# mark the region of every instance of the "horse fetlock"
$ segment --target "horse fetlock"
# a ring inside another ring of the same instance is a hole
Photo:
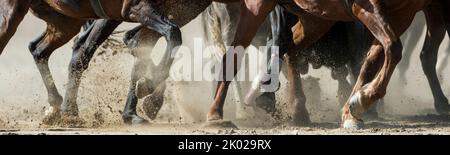
[[[67,103],[63,103],[61,108],[62,112],[63,115],[70,116],[78,116],[78,107],[76,103],[71,103],[65,102]]]
[[[218,108],[214,108],[210,110],[207,115],[207,121],[214,121],[223,120],[223,111]]]
[[[439,114],[444,115],[448,115],[450,111],[450,107],[448,99],[444,96],[445,97],[436,98],[434,104],[436,110]]]
[[[396,65],[397,64],[401,61],[402,57],[402,53],[403,47],[402,43],[399,40],[401,39],[396,40],[398,41],[392,42],[388,42],[386,45],[386,50],[390,50],[391,51],[392,63],[393,61]]]
[[[363,113],[364,113],[363,103],[364,99],[361,91],[359,91],[352,96],[348,102],[348,109],[351,115],[356,118],[361,118]]]

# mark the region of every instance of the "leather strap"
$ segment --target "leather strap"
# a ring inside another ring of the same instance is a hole
[[[108,16],[103,8],[102,4],[101,4],[100,0],[90,0],[91,5],[93,9],[97,16],[98,16],[104,19],[109,19],[110,17]]]

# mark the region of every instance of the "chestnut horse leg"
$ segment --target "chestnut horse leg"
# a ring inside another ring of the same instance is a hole
[[[2,17],[0,20],[0,55],[9,41],[15,33],[19,25],[28,11],[30,5],[32,0],[2,0],[0,3],[0,13]]]
[[[354,87],[352,95],[350,99],[343,108],[343,112],[342,119],[344,128],[353,129],[357,129],[362,126],[362,122],[361,118],[363,113],[367,111],[370,106],[377,100],[385,96],[388,83],[396,66],[401,59],[402,55],[402,45],[400,39],[396,34],[401,34],[405,31],[412,21],[416,12],[414,10],[404,9],[402,18],[399,17],[395,18],[391,17],[388,22],[385,15],[386,10],[383,10],[384,1],[374,0],[365,1],[360,0],[355,2],[357,7],[354,13],[359,19],[369,30],[379,42],[382,46],[384,51],[384,62],[378,73],[373,80],[367,78],[364,74],[368,68],[376,68],[368,64],[362,68],[362,70],[356,86]],[[381,59],[380,55],[375,51],[375,60]],[[367,85],[366,82],[370,80],[371,80]]]
[[[44,34],[37,38],[37,39],[30,43],[29,49],[35,61],[43,80],[48,92],[48,98],[50,105],[49,112],[44,120],[44,124],[53,124],[59,117],[62,99],[61,95],[58,92],[56,87],[48,65],[48,61],[53,51],[62,46],[73,38],[79,31],[84,21],[71,18],[65,16],[51,10],[47,4],[40,2],[33,2],[31,5],[31,9],[36,16],[42,19],[47,22],[47,28]],[[58,23],[72,23],[68,25]]]
[[[249,46],[258,29],[262,24],[265,20],[268,14],[275,8],[277,1],[275,0],[244,0],[241,4],[241,14],[235,38],[232,47],[241,46],[245,47]],[[227,54],[223,57],[222,64],[222,71],[224,80],[218,82],[218,84],[216,88],[216,92],[213,103],[207,115],[207,121],[222,120],[223,118],[223,109],[224,103],[231,79],[226,79],[226,60]],[[236,61],[234,61],[234,70],[233,77],[237,74],[238,66]],[[234,60],[238,60],[236,51],[232,48],[233,52],[232,50]],[[238,52],[243,52],[242,50]]]
[[[443,6],[439,3],[432,3],[424,10],[427,22],[427,33],[424,44],[423,49],[420,55],[423,70],[427,78],[429,84],[431,88],[434,99],[434,104],[436,111],[440,114],[449,114],[450,106],[448,100],[444,94],[441,87],[436,71],[436,67],[438,55],[439,48],[445,36],[446,29],[445,24],[445,20],[443,14]]]
[[[113,31],[121,22],[117,21],[109,20],[97,20],[91,27],[88,36],[84,40],[84,37],[80,38],[79,42],[76,42],[73,51],[72,59],[71,59],[68,70],[69,70],[68,81],[66,88],[66,93],[63,104],[63,113],[74,116],[78,116],[78,110],[76,102],[79,87],[81,79],[83,73],[88,67],[89,63],[93,56],[98,46],[102,44],[109,36]]]

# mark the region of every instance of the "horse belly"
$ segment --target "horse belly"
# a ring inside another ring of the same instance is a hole
[[[388,0],[390,1],[385,1],[387,11],[389,16],[395,16],[406,12],[404,11],[406,10],[410,12],[417,12],[421,10],[427,5],[431,3],[431,0]]]
[[[81,1],[79,2],[80,4],[79,8],[71,4],[67,3],[67,1],[61,0],[46,0],[44,1],[48,4],[56,11],[67,16],[75,18],[89,19],[94,18],[96,17],[94,12],[93,11],[90,7],[90,3],[85,3],[89,1]]]

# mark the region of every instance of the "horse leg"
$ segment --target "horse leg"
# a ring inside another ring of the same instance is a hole
[[[154,68],[153,72],[161,72],[157,79],[152,79],[156,82],[153,83],[163,82],[169,77],[169,73],[170,67],[174,60],[172,55],[174,51],[174,48],[182,44],[181,36],[181,32],[178,26],[172,22],[165,16],[164,16],[159,13],[152,7],[150,3],[146,1],[143,1],[129,7],[128,11],[124,12],[124,16],[130,20],[141,23],[142,25],[151,30],[153,30],[163,35],[167,42],[167,47],[160,64]],[[130,88],[130,92],[124,112],[123,117],[125,122],[129,122],[133,123],[133,119],[138,117],[134,117],[136,113],[137,97],[136,99],[135,90],[137,88]],[[139,64],[139,59],[135,64],[135,70],[145,65]],[[136,76],[132,76],[132,82],[137,81]],[[134,86],[136,82],[135,82],[130,86]],[[155,114],[155,112],[150,112],[150,114]],[[131,116],[133,117],[126,117]]]
[[[439,61],[441,62],[439,66],[438,64],[438,73],[442,74],[447,67],[449,66],[450,62],[450,46],[449,44],[445,50],[445,52],[447,52],[444,57]],[[447,34],[450,40],[450,13],[447,12],[449,11],[443,11],[445,19],[445,23],[447,32]],[[446,2],[447,4],[445,6],[446,10],[450,9],[450,2]],[[443,78],[442,76],[441,78]]]
[[[337,93],[340,105],[343,106],[350,95],[351,93],[351,85],[346,79],[348,75],[348,70],[345,65],[341,67],[331,69],[331,76],[333,79],[338,81],[338,89]]]
[[[0,3],[0,13],[2,16],[2,18],[0,18],[0,55],[9,41],[15,33],[19,25],[28,11],[30,5],[32,0],[2,0]]]
[[[237,30],[232,46],[239,46],[248,47],[250,44],[254,36],[256,35],[257,29],[263,23],[267,16],[270,12],[276,5],[277,1],[269,0],[271,1],[263,0],[246,0],[241,2],[241,13]],[[226,59],[228,54],[233,54],[233,59],[235,60],[239,59],[237,52],[245,52],[243,51],[236,51],[232,48],[230,53],[225,54],[222,60],[222,72],[223,80],[219,81],[216,88],[216,91],[213,103],[207,115],[207,121],[222,120],[223,118],[223,109],[224,103],[231,79],[226,79],[227,61]],[[234,70],[233,77],[237,74],[237,61],[232,61]]]
[[[294,114],[293,120],[296,125],[306,125],[310,123],[309,115],[306,108],[306,99],[302,87],[300,74],[307,74],[309,65],[308,65],[306,60],[302,60],[298,52],[302,51],[318,40],[327,32],[328,32],[335,23],[334,21],[330,21],[319,18],[316,17],[307,13],[296,14],[299,16],[299,20],[297,24],[293,27],[293,39],[295,47],[291,45],[287,53],[287,58],[284,59],[288,62],[288,75],[290,100],[290,104],[294,106]]]
[[[70,116],[78,116],[78,110],[76,102],[77,98],[78,91],[81,80],[82,75],[84,71],[88,68],[90,60],[91,60],[98,46],[102,44],[109,36],[113,31],[121,22],[117,21],[109,20],[96,20],[92,26],[91,31],[86,38],[83,42],[77,42],[74,47],[73,52],[72,58],[70,62],[69,67],[68,83],[66,87],[66,94],[63,103],[63,114]]]
[[[149,56],[148,51],[141,48],[145,46],[153,47],[161,36],[159,33],[146,29],[140,29],[140,31],[137,31],[139,27],[132,31],[127,34],[127,43],[132,43],[132,45],[128,44],[129,48],[133,48],[132,53],[136,59],[132,70],[129,89],[127,99],[122,116],[124,123],[129,124],[142,124],[148,122],[137,114],[137,110],[138,97],[143,97],[154,92],[157,86],[156,83],[160,83],[165,81],[156,79],[166,79],[163,77],[155,77],[158,76],[163,76],[160,74],[152,74],[152,76],[156,76],[151,80],[146,78],[141,80],[140,79],[144,77],[147,72],[147,68],[151,68],[150,70],[157,72],[161,72],[161,70],[153,68],[155,67],[152,60]],[[157,112],[155,109],[159,110],[158,106],[154,107],[152,104],[163,106],[161,103],[152,103],[150,98],[146,98],[143,104],[145,114],[151,119],[155,119]],[[159,100],[152,100],[163,102],[159,98],[163,97],[164,90],[159,90],[163,93],[155,93],[150,97],[155,97]]]
[[[161,63],[159,67],[166,67],[161,71],[167,71],[163,73],[164,80],[169,76],[168,67],[173,63],[173,59],[172,52],[175,52],[174,48],[182,44],[181,32],[178,26],[167,18],[167,17],[162,15],[153,8],[150,3],[146,1],[143,1],[139,3],[132,6],[131,7],[128,12],[126,12],[124,16],[126,16],[132,21],[139,22],[144,26],[149,29],[157,32],[163,35],[167,42],[167,47]],[[147,11],[141,11],[145,9]]]
[[[338,97],[340,106],[343,106],[346,102],[349,97],[350,97],[353,85],[347,80],[347,76],[349,75],[349,71],[347,67],[346,66],[342,66],[344,67],[335,68],[331,70],[332,76],[333,79],[338,81]],[[368,111],[364,116],[365,118],[372,119],[377,119],[378,117],[377,107],[371,107]],[[379,102],[381,102],[377,105],[382,105],[382,99],[380,99]]]
[[[306,108],[306,97],[304,93],[302,84],[301,83],[301,73],[300,68],[296,66],[298,62],[296,62],[300,59],[294,55],[295,56],[289,56],[289,54],[285,55],[285,59],[287,62],[287,69],[288,73],[287,76],[289,83],[289,89],[290,95],[289,102],[294,107],[289,107],[294,109],[293,114],[293,123],[296,125],[302,126],[307,125],[311,123],[309,116],[309,114]]]
[[[262,108],[267,112],[272,114],[272,116],[275,116],[276,108],[276,100],[275,91],[264,92],[259,96],[255,98],[257,92],[258,92],[262,85],[267,85],[279,87],[279,82],[278,77],[270,77],[270,75],[277,74],[281,71],[280,68],[281,67],[280,56],[283,56],[287,51],[287,47],[292,40],[292,34],[290,22],[292,20],[297,20],[298,18],[294,15],[289,13],[281,6],[277,5],[274,10],[270,13],[271,33],[271,39],[267,50],[269,58],[265,74],[263,75],[258,75],[259,77],[254,81],[254,85],[248,94],[246,98],[246,103],[250,103],[254,100],[256,101],[256,105]],[[279,48],[276,54],[274,50],[273,52],[272,46],[279,47]],[[278,67],[278,73],[272,73],[275,72],[274,67]],[[273,85],[272,81],[273,82],[277,82],[277,84]]]
[[[54,50],[60,47],[69,41],[78,33],[81,26],[84,21],[74,19],[70,18],[48,9],[49,6],[44,3],[35,1],[30,5],[34,15],[42,19],[47,22],[47,28],[44,34],[43,34],[35,40],[29,44],[29,49],[36,63],[38,69],[41,75],[45,85],[48,92],[48,98],[50,105],[49,111],[45,114],[47,115],[43,122],[50,125],[56,123],[56,119],[59,119],[60,115],[61,106],[62,98],[58,92],[56,87],[48,65],[49,56],[50,57]],[[59,23],[72,23],[69,25],[64,25]]]
[[[361,74],[366,71],[362,70],[356,86],[354,87],[352,95],[350,99],[343,108],[343,112],[342,119],[344,128],[353,129],[358,129],[363,125],[361,118],[363,113],[377,100],[385,96],[388,84],[396,65],[400,62],[402,55],[402,45],[400,40],[395,34],[402,34],[407,28],[413,19],[416,12],[404,12],[405,14],[401,19],[390,19],[388,23],[385,14],[385,10],[383,10],[383,2],[378,0],[370,0],[368,1],[356,1],[355,4],[357,10],[353,12],[358,18],[369,30],[380,43],[382,45],[384,52],[384,63],[376,76],[371,82],[361,87],[368,79],[361,78]],[[375,55],[379,56],[380,55],[376,51]],[[374,66],[374,68],[378,68],[380,66]],[[377,60],[382,58],[378,57]]]
[[[450,106],[448,100],[444,94],[441,87],[436,71],[436,66],[438,55],[439,48],[445,36],[446,29],[445,24],[444,18],[441,9],[442,11],[440,4],[433,3],[424,10],[426,16],[427,24],[427,33],[424,44],[423,49],[420,55],[423,70],[427,78],[429,84],[431,88],[434,99],[434,104],[436,111],[440,114],[447,114],[450,110]]]

